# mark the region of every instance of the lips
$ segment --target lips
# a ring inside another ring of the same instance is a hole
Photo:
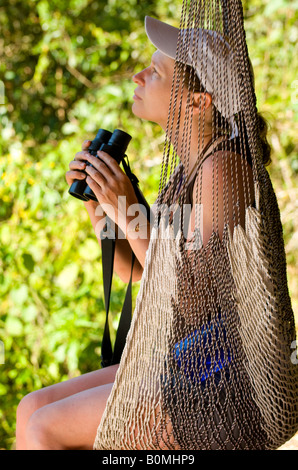
[[[136,92],[135,90],[134,93],[133,99],[137,100],[141,100],[141,98]]]

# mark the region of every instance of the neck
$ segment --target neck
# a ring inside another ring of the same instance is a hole
[[[192,129],[191,140],[189,150],[189,158],[186,152],[188,147],[183,140],[183,127],[181,130],[178,140],[177,144],[175,146],[175,150],[180,160],[185,168],[188,166],[188,175],[190,174],[193,168],[197,161],[199,155],[210,142],[212,139],[212,132],[206,132],[204,136],[200,135],[199,137],[199,130],[196,125],[196,129]],[[173,146],[174,144],[175,134],[171,138]]]

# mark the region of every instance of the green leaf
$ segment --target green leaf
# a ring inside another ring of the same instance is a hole
[[[5,325],[6,333],[11,336],[21,336],[23,332],[23,323],[18,318],[14,317],[8,317],[5,323]]]
[[[60,288],[67,289],[73,286],[73,285],[77,278],[79,270],[79,267],[77,263],[71,263],[62,270],[56,279],[56,285],[60,287]]]
[[[16,289],[12,289],[10,292],[10,296],[13,301],[16,305],[21,305],[27,300],[28,294],[28,287],[25,283],[18,288]]]
[[[268,17],[272,15],[281,8],[289,10],[290,9],[296,10],[298,7],[298,1],[280,0],[270,0],[270,1],[266,7],[265,7],[263,15]]]
[[[32,304],[25,308],[22,313],[22,317],[25,322],[30,323],[37,317],[38,311],[37,307],[36,306]]]
[[[32,272],[34,269],[35,262],[31,254],[29,253],[24,253],[22,256],[24,265],[29,272]]]
[[[98,259],[99,259],[100,253],[100,248],[98,242],[92,239],[88,238],[83,245],[80,246],[79,251],[79,256],[84,260],[88,261],[92,261]]]

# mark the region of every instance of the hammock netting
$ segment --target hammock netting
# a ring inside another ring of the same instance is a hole
[[[291,359],[295,330],[294,316],[288,291],[283,233],[277,201],[263,158],[252,68],[248,53],[241,0],[183,0],[180,25],[176,32],[177,38],[174,74],[155,219],[131,326],[113,387],[97,432],[94,449],[188,450],[213,449],[276,449],[294,435],[298,428],[297,392],[298,368]],[[212,145],[203,151],[199,145],[204,134],[205,118],[200,119],[197,162],[193,171],[194,178],[192,210],[196,212],[190,238],[186,215],[191,135],[194,131],[192,106],[188,106],[182,120],[182,89],[187,90],[188,103],[192,102],[195,90],[196,70],[200,70],[200,82],[203,87],[202,100],[209,91],[212,97]],[[213,175],[209,189],[208,215],[202,206],[205,179],[208,171]],[[203,234],[207,216],[212,222],[211,233]],[[154,19],[147,18],[147,29],[154,27]],[[181,134],[184,138],[178,149],[178,138]]]

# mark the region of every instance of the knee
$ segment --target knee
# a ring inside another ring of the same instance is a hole
[[[60,450],[55,441],[55,437],[52,432],[52,430],[47,417],[46,407],[39,409],[33,413],[28,422],[26,428],[26,436],[27,450]]]
[[[43,400],[40,392],[39,391],[35,391],[23,397],[23,398],[20,402],[17,408],[16,417],[17,423],[23,422],[27,422],[33,413],[44,405],[44,400]]]
[[[23,422],[27,422],[31,415],[38,409],[37,402],[37,398],[35,394],[35,392],[33,392],[29,394],[23,397],[23,398],[20,402],[17,408],[16,415],[16,417],[17,425]]]

